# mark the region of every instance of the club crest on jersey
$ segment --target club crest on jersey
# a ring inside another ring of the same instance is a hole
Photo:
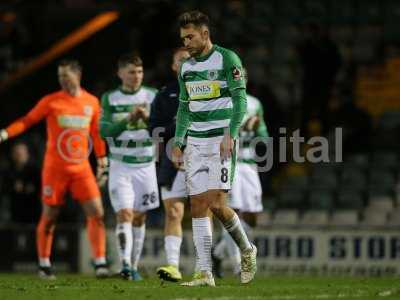
[[[88,116],[91,116],[93,113],[93,108],[91,106],[87,105],[85,105],[84,108],[84,114]]]
[[[238,81],[236,80],[241,80],[243,76],[241,68],[240,68],[236,66],[235,65],[232,69],[232,74],[233,80]]]
[[[51,186],[50,185],[47,185],[43,186],[43,196],[47,196],[48,197],[52,196],[53,192],[53,190]]]
[[[218,76],[218,70],[208,70],[207,75],[207,79],[210,80],[216,80]]]

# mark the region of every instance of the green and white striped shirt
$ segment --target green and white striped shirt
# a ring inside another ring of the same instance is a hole
[[[102,114],[100,124],[100,132],[103,138],[105,138],[108,144],[110,152],[110,159],[116,160],[138,167],[146,166],[154,160],[154,146],[147,127],[147,123],[140,119],[134,123],[129,123],[127,119],[129,113],[135,109],[135,106],[143,106],[149,111],[156,94],[157,90],[149,87],[142,86],[135,92],[131,93],[118,89],[112,90],[103,94],[101,102],[102,108]]]
[[[189,139],[198,143],[207,143],[207,138],[220,137],[224,135],[224,130],[228,130],[233,138],[237,137],[239,127],[244,114],[246,110],[245,83],[241,62],[239,58],[233,51],[214,45],[210,52],[206,56],[187,59],[181,66],[178,78],[180,86],[180,105],[177,118],[177,127],[175,139],[178,144],[183,142],[186,132]]]
[[[240,162],[249,163],[255,163],[254,159],[256,155],[254,145],[250,144],[255,137],[267,138],[269,136],[267,128],[264,119],[264,114],[262,105],[259,99],[251,95],[247,94],[247,111],[244,117],[242,122],[242,126],[252,117],[256,116],[260,119],[259,125],[256,131],[246,131],[242,128],[239,134],[241,144],[240,144],[238,157]]]

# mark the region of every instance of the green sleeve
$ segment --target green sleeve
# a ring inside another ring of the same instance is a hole
[[[111,109],[109,103],[108,97],[108,93],[106,93],[101,97],[102,115],[101,113],[100,126],[100,135],[104,138],[112,137],[113,138],[117,137],[125,130],[126,130],[128,124],[128,120],[126,119],[123,120],[118,122],[113,122],[112,120],[112,116]]]
[[[186,87],[183,80],[179,74],[178,79],[180,92],[179,93],[179,104],[176,121],[175,140],[175,144],[179,146],[183,146],[185,136],[190,123],[190,119],[189,118],[190,114],[189,107],[189,98],[187,92]]]
[[[233,107],[232,111],[232,115],[229,127],[231,138],[237,138],[241,124],[243,118],[245,114],[247,109],[246,90],[246,85],[243,70],[242,64],[238,56],[233,52],[228,50],[224,55],[224,69],[226,73],[227,82],[229,90],[231,94]]]
[[[260,122],[256,134],[257,132],[257,136],[264,137],[269,137],[268,129],[267,128],[264,118],[264,113],[263,108],[261,103],[259,103],[258,106],[257,111],[257,115],[259,118]]]

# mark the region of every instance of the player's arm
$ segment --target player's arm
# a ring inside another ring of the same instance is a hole
[[[113,122],[112,117],[111,108],[109,104],[108,94],[107,93],[102,96],[101,100],[101,104],[102,112],[100,120],[100,136],[106,139],[110,137],[113,138],[118,137],[123,131],[127,129],[127,126],[129,122],[129,118],[124,119],[118,122]]]
[[[246,90],[246,85],[243,72],[242,64],[238,56],[234,52],[228,51],[224,58],[224,69],[226,73],[228,87],[231,94],[232,102],[233,106],[232,111],[232,115],[230,123],[229,128],[230,137],[234,139],[238,137],[238,135],[242,120],[245,114],[247,109]]]
[[[94,111],[93,116],[91,121],[90,134],[92,139],[95,155],[97,159],[97,170],[96,175],[99,185],[103,186],[108,176],[108,159],[106,155],[106,145],[103,139],[101,138],[99,130],[100,116],[100,109],[99,105],[96,105]]]
[[[14,122],[4,129],[0,130],[0,143],[8,139],[19,135],[41,120],[47,116],[49,109],[48,102],[49,104],[49,98],[44,96],[38,103],[35,107],[24,116],[18,119]]]
[[[93,118],[92,116],[90,131],[91,137],[93,142],[93,146],[96,157],[99,158],[104,157],[106,154],[106,147],[105,143],[100,134],[99,126],[100,120],[100,108],[97,104],[94,109]]]
[[[177,146],[182,147],[184,143],[184,141],[188,128],[190,124],[189,98],[185,85],[181,76],[179,74],[178,79],[180,92],[179,95],[179,103],[176,120],[176,124],[174,144]]]

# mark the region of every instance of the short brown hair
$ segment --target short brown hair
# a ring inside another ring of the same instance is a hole
[[[131,53],[127,53],[123,55],[118,59],[118,68],[122,68],[129,64],[132,64],[138,67],[141,66],[143,66],[143,62],[141,58],[137,54]]]
[[[81,73],[82,71],[82,67],[78,60],[72,59],[64,59],[59,62],[58,67],[64,67],[69,66],[73,71]]]
[[[186,12],[179,16],[179,26],[182,28],[186,27],[190,24],[192,24],[197,27],[204,25],[208,28],[209,26],[209,17],[205,14],[197,10]]]

